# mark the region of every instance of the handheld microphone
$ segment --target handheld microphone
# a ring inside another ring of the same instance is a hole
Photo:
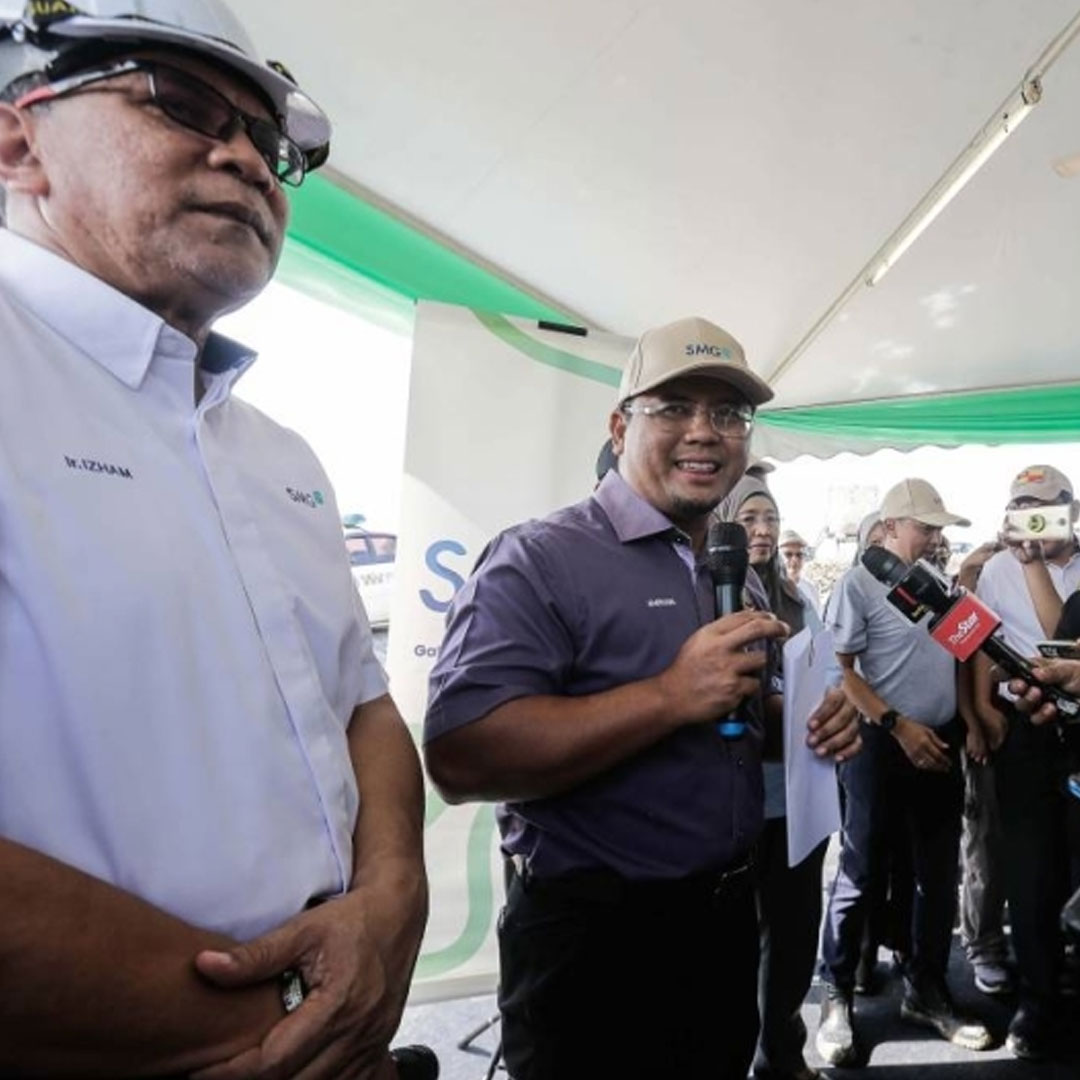
[[[743,610],[742,598],[749,562],[748,539],[745,527],[735,522],[714,521],[709,528],[706,541],[705,562],[714,586],[717,618]],[[717,729],[722,738],[734,740],[743,737],[746,731],[746,723],[737,712],[717,722]]]
[[[416,1044],[393,1049],[390,1054],[397,1068],[399,1080],[437,1080],[440,1072],[439,1059],[428,1046]]]
[[[862,564],[877,579],[890,588],[887,600],[913,623],[917,623],[927,612],[933,613],[928,625],[932,637],[953,656],[965,662],[980,649],[1011,677],[1019,678],[1041,690],[1045,700],[1053,704],[1065,722],[1080,722],[1080,701],[1057,688],[1041,683],[1035,676],[1030,662],[994,633],[1002,626],[1000,617],[964,588],[957,587],[924,560],[908,564],[883,548],[870,546],[862,557]]]

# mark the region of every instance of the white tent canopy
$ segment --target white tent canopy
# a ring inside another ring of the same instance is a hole
[[[1022,79],[1046,47],[1078,14],[1078,0],[1019,5],[1009,0],[917,0],[886,6],[854,0],[574,0],[531,5],[423,0],[388,5],[328,0],[310,9],[262,0],[230,0],[266,55],[282,58],[335,119],[332,166],[338,182],[375,198],[589,323],[625,334],[689,313],[707,315],[741,338],[757,371],[772,375]],[[911,394],[1072,382],[1079,366],[1080,177],[1061,177],[1053,165],[1080,153],[1080,44],[1072,45],[1044,77],[1040,104],[879,285],[861,288],[776,383],[778,409],[872,400]],[[806,442],[790,433],[763,447],[786,456]]]

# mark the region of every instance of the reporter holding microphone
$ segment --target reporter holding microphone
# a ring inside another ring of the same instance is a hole
[[[1070,1034],[1060,989],[1063,949],[1058,914],[1068,894],[1066,824],[1069,805],[1061,790],[1067,757],[1063,734],[1052,724],[1041,724],[1051,713],[1036,714],[1034,724],[1023,714],[1025,703],[1014,701],[1010,688],[993,673],[987,658],[980,658],[976,671],[975,701],[990,744],[1002,829],[1002,864],[1020,986],[1017,1008],[1008,1028],[1007,1045],[1016,1057],[1035,1060],[1058,1056]],[[977,583],[977,596],[1000,615],[1005,642],[1024,657],[1036,657],[1040,640],[1070,636],[1060,624],[1066,599],[1080,586],[1080,547],[1072,533],[1080,510],[1070,479],[1054,466],[1037,464],[1026,467],[1010,482],[1005,548],[987,562]],[[1046,519],[1065,519],[1064,535],[1042,540],[1025,539],[1010,528],[1026,513]],[[1049,685],[1070,691],[1067,661],[1038,666],[1035,674]]]
[[[504,1054],[513,1080],[573,1080],[611,1075],[626,1080],[700,1076],[746,1080],[757,1033],[757,932],[751,855],[762,825],[761,733],[784,624],[764,611],[766,601],[752,573],[746,582],[751,608],[716,619],[716,591],[704,559],[709,514],[743,474],[755,408],[773,395],[748,367],[741,346],[721,328],[694,317],[644,333],[628,359],[609,426],[619,469],[608,472],[588,500],[497,535],[451,606],[444,643],[432,674],[424,751],[430,775],[448,800],[497,800],[503,850],[514,870],[499,927]],[[840,701],[831,700],[812,718],[812,739],[820,752],[843,758],[857,747],[858,730]]]

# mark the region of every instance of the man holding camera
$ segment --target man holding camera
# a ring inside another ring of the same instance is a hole
[[[1063,952],[1058,916],[1068,894],[1065,804],[1061,792],[1062,740],[1055,725],[1032,725],[1018,710],[1006,685],[994,686],[990,662],[980,654],[976,663],[975,705],[993,761],[1002,826],[1004,880],[1020,982],[1020,1002],[1010,1026],[1006,1045],[1019,1058],[1040,1059],[1053,1054],[1059,1026],[1061,969]],[[976,594],[1002,619],[1005,641],[1024,656],[1037,656],[1039,641],[1055,637],[1065,599],[1080,586],[1080,552],[1071,531],[1078,509],[1070,480],[1052,466],[1036,465],[1023,469],[1012,482],[1004,540],[1007,548],[988,560],[977,584]],[[1063,534],[1040,540],[1055,517],[1065,519]],[[1044,513],[1047,507],[1060,508],[1057,514]]]

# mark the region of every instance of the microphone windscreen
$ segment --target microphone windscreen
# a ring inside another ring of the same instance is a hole
[[[745,528],[737,522],[715,521],[709,527],[706,540],[705,561],[709,572],[714,581],[736,582],[741,585],[745,578],[749,563],[748,540]]]
[[[908,564],[889,551],[879,546],[871,546],[866,549],[861,560],[864,567],[878,580],[891,587],[897,585],[904,577],[908,569]]]

